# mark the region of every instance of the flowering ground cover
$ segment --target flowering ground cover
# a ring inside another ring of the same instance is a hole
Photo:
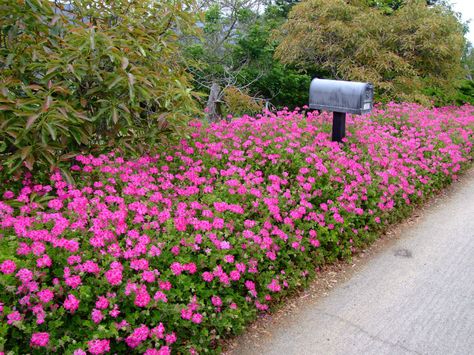
[[[58,173],[52,175],[49,185],[34,184],[31,178],[25,178],[20,192],[5,191],[0,205],[0,352],[35,353],[55,352],[69,354],[141,353],[152,354],[217,352],[219,339],[240,330],[260,312],[266,312],[272,304],[305,283],[322,263],[349,256],[355,249],[371,241],[384,226],[404,216],[419,202],[454,179],[473,158],[474,107],[427,109],[415,105],[403,104],[375,110],[371,115],[349,118],[347,142],[343,145],[330,142],[330,115],[282,111],[253,118],[246,117],[205,127],[194,120],[191,137],[160,155],[127,160],[113,153],[97,157],[80,156],[73,168],[77,183],[69,186]]]

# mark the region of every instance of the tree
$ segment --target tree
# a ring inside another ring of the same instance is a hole
[[[410,2],[410,0],[365,0],[367,5],[380,9],[386,14],[390,14],[404,6],[406,4]],[[447,7],[450,7],[446,0],[425,0],[426,5],[439,5]]]
[[[251,113],[265,101],[271,100],[273,104],[280,106],[293,106],[306,104],[307,99],[310,76],[275,60],[273,54],[278,43],[272,39],[271,32],[286,21],[287,12],[298,1],[292,0],[277,0],[276,2],[260,0],[245,1],[237,0],[210,0],[201,3],[200,10],[204,11],[202,23],[202,36],[188,40],[187,55],[196,63],[189,68],[193,74],[197,89],[205,92],[207,96],[206,110],[208,119],[212,121],[222,118],[225,114],[224,109],[233,114]],[[241,108],[235,112],[236,106]],[[240,105],[235,104],[240,101]]]
[[[145,143],[159,143],[162,137],[179,133],[194,105],[188,74],[180,53],[178,37],[194,29],[194,17],[190,12],[191,0],[174,1],[132,0],[105,2],[100,0],[64,1],[35,0],[21,1],[0,0],[0,153],[5,171],[12,172],[24,166],[31,170],[35,168],[56,167],[82,149],[88,149],[93,145],[116,147],[119,143],[131,150],[145,149]]]
[[[195,63],[188,68],[193,75],[197,88],[209,93],[205,111],[209,121],[215,121],[222,118],[221,103],[228,88],[232,91],[236,90],[245,96],[245,90],[251,83],[240,85],[240,73],[247,64],[247,59],[243,58],[237,61],[233,53],[239,38],[248,30],[258,17],[264,2],[259,0],[210,0],[199,2],[199,8],[203,13],[201,25],[202,31],[201,36],[188,38],[186,43],[187,56]]]
[[[237,45],[234,51],[235,60],[239,61],[245,58],[247,64],[241,72],[241,83],[251,83],[249,90],[252,95],[264,97],[270,100],[275,106],[279,107],[288,106],[292,107],[306,105],[308,98],[308,89],[311,81],[311,77],[308,73],[304,73],[289,65],[285,65],[274,59],[274,53],[278,43],[272,37],[272,31],[280,27],[286,20],[285,9],[278,5],[268,5],[263,15],[250,27],[248,32],[242,35],[237,42]],[[314,70],[308,70],[311,74],[315,75]],[[258,77],[258,81],[252,82],[252,79]]]
[[[276,58],[283,62],[297,65],[301,67],[319,66],[329,71],[331,77],[338,79],[368,81],[374,83],[380,99],[413,100],[427,102],[429,98],[423,94],[424,89],[431,87],[438,87],[448,91],[454,90],[456,83],[462,76],[461,59],[464,47],[463,26],[449,9],[441,5],[428,6],[425,1],[407,1],[387,18],[385,12],[375,7],[371,7],[362,1],[324,0],[307,0],[295,5],[290,12],[288,21],[279,32],[281,42],[276,51]]]

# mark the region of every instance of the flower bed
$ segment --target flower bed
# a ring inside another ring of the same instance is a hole
[[[318,115],[284,111],[254,119],[246,116],[231,123],[219,123],[206,128],[194,121],[192,137],[159,156],[128,160],[114,154],[92,157],[79,156],[77,165],[72,167],[78,183],[70,187],[58,173],[52,175],[50,185],[36,185],[26,178],[20,193],[4,192],[0,208],[0,351],[43,353],[47,351],[71,354],[138,353],[155,354],[216,352],[219,338],[240,330],[260,312],[266,312],[272,303],[306,282],[318,266],[341,257],[349,257],[356,248],[369,242],[388,223],[397,220],[428,195],[455,179],[460,170],[472,160],[474,107],[430,109],[404,104],[376,110],[369,116],[349,118],[346,145],[329,142],[329,114]]]

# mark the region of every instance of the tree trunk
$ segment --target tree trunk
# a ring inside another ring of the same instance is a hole
[[[214,122],[219,121],[222,117],[221,118],[220,97],[220,85],[215,82],[214,82],[211,87],[211,88],[206,108],[206,117],[210,122]]]

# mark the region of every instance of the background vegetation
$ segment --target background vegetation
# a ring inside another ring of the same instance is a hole
[[[281,41],[276,51],[276,57],[285,63],[292,63],[301,67],[319,66],[330,72],[331,77],[346,80],[369,81],[376,87],[379,98],[385,101],[391,100],[428,102],[430,98],[425,94],[428,88],[437,88],[448,94],[455,90],[455,85],[462,76],[462,69],[460,62],[465,44],[461,25],[456,17],[444,6],[427,6],[425,2],[417,1],[408,1],[394,11],[387,12],[377,7],[339,0],[308,0],[300,3],[293,7],[288,20],[281,29]]]
[[[0,151],[4,156],[2,164],[8,174],[23,166],[30,170],[48,167],[54,168],[80,150],[101,146],[113,147],[122,146],[129,150],[141,150],[145,144],[155,145],[165,136],[173,135],[196,107],[190,89],[190,76],[179,53],[181,49],[179,38],[181,34],[194,30],[194,17],[187,9],[189,5],[186,1],[117,1],[108,3],[96,0],[57,2],[42,0],[15,1],[0,0],[1,25],[0,40]]]
[[[0,158],[1,174],[9,177],[26,169],[47,174],[57,167],[67,167],[71,157],[82,151],[102,151],[120,147],[128,154],[141,153],[186,135],[186,121],[204,110],[209,122],[244,114],[256,114],[263,108],[301,107],[307,103],[309,83],[313,77],[368,81],[375,83],[377,101],[412,101],[441,106],[474,102],[474,56],[472,46],[463,39],[466,27],[444,1],[406,0],[272,0],[152,0],[103,2],[99,0],[71,0],[67,1],[31,0],[18,1],[0,0]]]

